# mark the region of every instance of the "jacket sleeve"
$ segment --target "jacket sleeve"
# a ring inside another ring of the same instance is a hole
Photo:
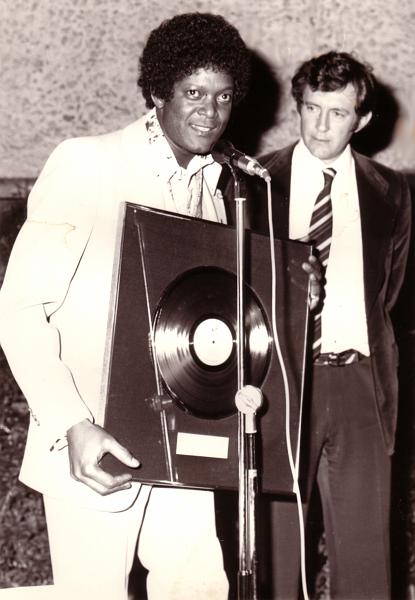
[[[400,198],[398,217],[396,221],[393,239],[393,245],[392,266],[388,284],[387,306],[390,310],[395,304],[401,291],[406,271],[409,253],[413,251],[411,244],[412,212],[410,189],[407,181],[404,175],[399,172]]]
[[[411,381],[413,386],[415,382],[415,286],[414,272],[415,268],[415,214],[414,205],[415,195],[412,189],[412,226],[408,257],[403,284],[400,290],[398,300],[393,309],[393,320],[400,351],[400,361],[401,381],[406,382]]]
[[[92,416],[79,394],[70,371],[60,358],[60,332],[48,322],[50,317],[64,302],[72,279],[87,245],[93,224],[97,179],[88,157],[91,143],[88,139],[66,140],[56,148],[47,162],[29,197],[27,218],[15,242],[0,293],[0,341],[14,376],[28,402],[32,418],[43,431],[46,443],[51,445],[75,423]]]

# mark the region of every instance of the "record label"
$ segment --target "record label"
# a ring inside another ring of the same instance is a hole
[[[232,331],[223,320],[216,318],[208,318],[201,321],[196,327],[191,342],[193,345],[193,351],[197,359],[203,364],[207,366],[219,366],[224,364],[230,358],[233,348],[233,342]]]

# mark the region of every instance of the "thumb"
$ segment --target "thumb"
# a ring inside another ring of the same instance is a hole
[[[113,437],[107,445],[106,451],[110,453],[122,463],[127,466],[134,468],[137,468],[140,464],[138,460],[123,446],[117,442]]]

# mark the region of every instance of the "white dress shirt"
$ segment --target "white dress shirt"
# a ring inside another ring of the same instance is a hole
[[[369,355],[369,349],[364,294],[363,261],[360,212],[354,160],[349,145],[331,165],[324,164],[317,158],[313,156],[301,140],[294,149],[292,161],[289,224],[289,234],[291,239],[307,239],[309,226],[315,200],[324,185],[323,169],[329,166],[336,170],[331,192],[333,215],[333,232],[328,265],[326,272],[325,296],[322,314],[322,339],[321,352],[340,352],[350,349],[355,349],[365,355]]]

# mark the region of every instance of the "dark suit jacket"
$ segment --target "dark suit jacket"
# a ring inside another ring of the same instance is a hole
[[[398,354],[390,313],[397,299],[403,280],[409,247],[411,220],[411,206],[409,188],[404,176],[360,154],[353,152],[356,166],[356,174],[360,207],[363,248],[365,301],[373,377],[379,421],[386,449],[389,453],[393,452],[397,415],[398,382],[397,378]],[[294,145],[266,155],[258,160],[268,169],[272,178],[272,185],[275,238],[288,239],[291,163]],[[248,193],[252,197],[250,221],[251,228],[264,233],[268,233],[265,187],[262,182],[253,182]]]

